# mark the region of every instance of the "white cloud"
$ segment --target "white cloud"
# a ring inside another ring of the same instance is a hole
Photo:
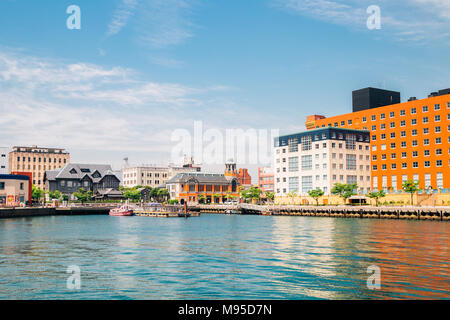
[[[122,0],[118,7],[115,11],[112,19],[108,26],[107,36],[111,36],[120,32],[122,28],[124,28],[128,22],[130,18],[134,15],[136,8],[138,4],[138,0]]]
[[[450,30],[450,1],[446,0],[401,0],[397,1],[383,0],[374,1],[372,0],[273,0],[272,4],[282,10],[292,13],[299,14],[330,23],[344,26],[362,31],[367,31],[366,22],[369,16],[365,10],[371,5],[378,5],[381,9],[382,29],[378,31],[371,31],[373,35],[382,34],[391,37],[396,40],[405,41],[423,42],[441,40],[450,40],[450,33],[446,30]]]
[[[125,155],[130,156],[130,161],[137,162],[133,156],[144,155],[146,160],[141,162],[152,162],[152,159],[170,159],[170,152],[174,144],[170,139],[172,131],[176,129],[192,130],[194,119],[204,121],[206,127],[224,130],[231,125],[235,127],[250,126],[259,127],[267,125],[272,120],[262,113],[257,113],[236,103],[226,95],[234,89],[220,83],[198,88],[176,83],[161,83],[142,79],[141,75],[133,70],[117,67],[108,68],[96,65],[83,63],[67,63],[58,60],[44,59],[0,50],[0,131],[0,145],[35,145],[61,147],[77,151],[78,158],[73,161],[96,162],[101,153],[116,154],[119,159]],[[117,164],[117,158],[110,161]]]
[[[133,31],[133,36],[137,42],[143,46],[154,49],[159,49],[174,45],[181,44],[189,38],[193,36],[193,23],[191,22],[192,8],[199,0],[122,0],[115,11],[111,21],[108,26],[107,36],[111,36],[117,34],[129,23]],[[179,65],[179,62],[174,60],[164,60],[160,58],[155,62],[162,65],[167,64],[171,67],[175,64]]]

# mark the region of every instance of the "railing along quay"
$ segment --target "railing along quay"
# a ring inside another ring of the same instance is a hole
[[[336,217],[343,218],[358,218],[381,219],[418,220],[425,220],[450,221],[450,207],[372,207],[366,206],[362,207],[352,206],[310,206],[288,205],[262,205],[238,204],[236,205],[199,205],[189,206],[189,210],[196,212],[207,213],[226,214],[232,212],[239,214],[273,215],[290,216]]]

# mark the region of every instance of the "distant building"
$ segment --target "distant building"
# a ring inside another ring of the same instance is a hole
[[[70,162],[70,154],[63,149],[55,148],[46,148],[34,146],[26,147],[14,146],[12,150],[9,154],[9,172],[28,172],[32,173],[33,179],[32,183],[44,190],[44,175],[47,170],[55,170],[64,166]]]
[[[0,147],[0,174],[7,174],[9,173],[8,166],[9,165],[8,160],[9,156],[8,158],[9,148],[7,147]]]
[[[64,194],[72,194],[82,187],[86,190],[90,190],[95,193],[102,193],[98,191],[109,189],[116,190],[120,187],[120,180],[112,170],[111,165],[85,164],[75,164],[69,163],[62,168],[56,170],[46,171],[44,178],[46,190],[53,191],[57,190]]]
[[[29,203],[30,199],[30,189],[29,176],[22,175],[18,175],[0,174],[0,206],[18,206],[22,203]]]
[[[181,204],[188,203],[199,203],[199,196],[205,196],[205,203],[222,203],[227,201],[227,194],[235,197],[239,196],[238,188],[239,182],[236,177],[228,177],[223,174],[197,173],[179,173],[172,178],[165,184],[170,194],[171,199],[178,200]]]
[[[237,177],[239,181],[239,184],[243,186],[251,186],[252,184],[251,176],[249,175],[248,170],[249,169],[242,168],[238,170]]]
[[[194,165],[193,161],[182,166],[176,166],[172,165],[166,166],[146,166],[124,167],[122,170],[122,181],[123,186],[129,188],[137,186],[148,186],[154,188],[160,187],[164,185],[169,179],[179,173],[196,172],[201,172],[201,167]]]
[[[260,189],[264,192],[274,192],[274,173],[272,168],[268,167],[261,167],[259,168],[258,169],[258,185]]]
[[[357,183],[359,192],[366,193],[371,189],[371,165],[370,135],[369,131],[327,127],[286,136],[282,136],[275,139],[275,192],[277,196],[283,196],[294,191],[298,195],[306,195],[311,190],[319,188],[329,195],[334,183],[349,184]]]

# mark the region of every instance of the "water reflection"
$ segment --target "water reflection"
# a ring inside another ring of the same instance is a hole
[[[450,298],[449,223],[410,221],[319,218],[204,215],[194,219],[158,219],[142,217],[111,217],[107,216],[65,217],[47,217],[28,219],[0,220],[0,298],[41,299],[288,299],[314,298],[325,299]],[[82,272],[82,291],[74,292],[65,289],[68,265],[79,265]],[[381,267],[381,290],[373,291],[367,288],[367,268],[370,264]]]

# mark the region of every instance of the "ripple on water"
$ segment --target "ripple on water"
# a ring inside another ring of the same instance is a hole
[[[24,220],[0,220],[0,298],[5,299],[371,299],[385,299],[450,298],[450,256],[449,252],[450,232],[448,223],[432,222],[319,218],[203,215],[192,219],[140,219],[136,217],[122,220],[107,216],[66,217],[43,217]],[[81,269],[82,290],[74,291],[66,289],[69,265],[78,265]],[[381,290],[368,290],[367,285],[367,268],[373,264],[381,268]]]

